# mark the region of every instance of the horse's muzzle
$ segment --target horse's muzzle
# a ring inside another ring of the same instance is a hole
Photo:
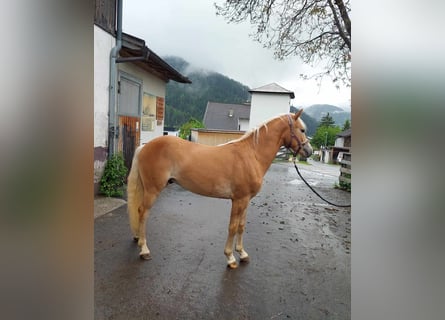
[[[306,159],[307,158],[311,156],[313,152],[312,146],[311,146],[309,142],[305,144],[304,144],[302,148],[305,154]]]

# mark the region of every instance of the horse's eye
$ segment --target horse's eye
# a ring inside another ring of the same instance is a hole
[[[305,133],[305,129],[300,129],[302,133]]]

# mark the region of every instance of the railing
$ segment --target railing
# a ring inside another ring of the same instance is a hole
[[[351,162],[352,164],[351,157],[351,153],[347,153],[345,152],[341,161],[340,162],[341,167],[340,168],[340,173],[339,180],[340,184],[344,183],[345,184],[351,184]]]

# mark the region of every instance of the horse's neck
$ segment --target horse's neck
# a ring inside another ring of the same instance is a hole
[[[249,138],[252,139],[251,144],[253,147],[255,154],[255,156],[264,174],[268,169],[275,158],[278,151],[282,144],[282,139],[283,133],[286,128],[283,124],[282,120],[276,119],[262,126],[258,131]]]

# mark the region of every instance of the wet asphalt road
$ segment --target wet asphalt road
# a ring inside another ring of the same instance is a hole
[[[226,238],[230,211],[230,201],[203,197],[191,193],[174,184],[167,187],[161,194],[153,208],[147,225],[148,245],[152,254],[152,261],[143,261],[138,258],[139,249],[131,237],[125,205],[95,220],[95,319],[350,319],[350,208],[337,208],[326,205],[301,182],[292,165],[287,163],[272,164],[265,177],[262,189],[249,205],[244,245],[250,256],[250,263],[241,265],[235,270],[228,269],[223,251]],[[334,202],[350,203],[350,193],[332,188],[338,177],[338,167],[312,162],[312,165],[300,165],[301,172],[318,191]]]

